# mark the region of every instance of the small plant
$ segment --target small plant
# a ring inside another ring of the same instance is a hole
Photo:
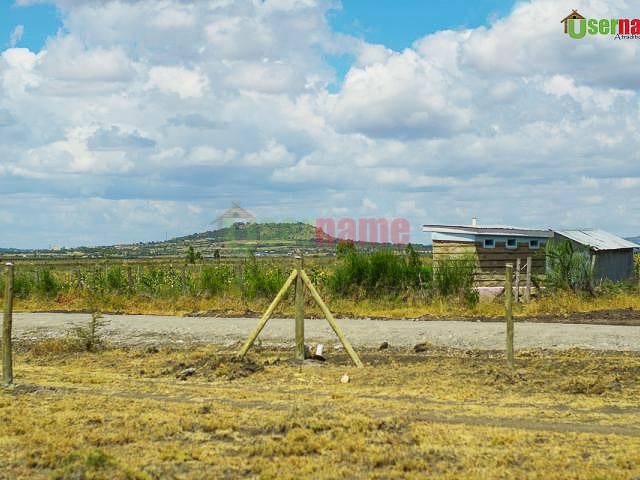
[[[48,269],[42,269],[40,274],[37,278],[36,285],[36,291],[41,295],[47,297],[55,297],[59,291],[60,287],[53,273]]]
[[[104,346],[104,340],[101,332],[109,323],[109,321],[104,319],[100,312],[94,312],[88,325],[86,326],[76,326],[73,330],[76,339],[84,350],[89,352],[93,352]]]
[[[233,277],[233,272],[230,267],[224,265],[219,266],[203,268],[200,278],[200,285],[203,292],[210,296],[214,296],[223,293],[229,289],[231,285]]]
[[[202,260],[202,254],[198,251],[195,250],[193,246],[189,246],[188,249],[186,256],[186,263],[189,264],[196,264],[197,262]]]

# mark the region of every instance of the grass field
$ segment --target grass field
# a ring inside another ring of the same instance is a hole
[[[284,257],[276,259],[256,259],[257,268],[252,270],[246,259],[237,259],[187,266],[183,277],[184,260],[106,262],[62,260],[44,263],[22,261],[16,264],[16,311],[54,311],[71,312],[96,310],[113,313],[145,314],[246,316],[259,315],[265,310],[295,264],[294,258]],[[319,257],[306,260],[305,268],[334,313],[347,317],[411,318],[426,317],[450,318],[471,317],[501,317],[504,312],[502,299],[468,302],[459,295],[442,296],[434,293],[434,289],[408,285],[397,291],[386,291],[383,287],[340,294],[331,290],[329,280],[341,261],[333,257]],[[516,316],[562,315],[576,312],[640,310],[640,292],[636,286],[613,285],[598,287],[594,296],[566,291],[549,292],[526,305],[517,303],[514,312]],[[291,293],[276,313],[289,316],[293,314],[293,297]],[[380,274],[384,284],[392,287],[402,281],[384,278],[392,273],[382,270]],[[321,313],[308,297],[307,312],[313,316]],[[422,258],[423,265],[430,266],[430,258]],[[131,285],[127,276],[131,266]]]
[[[362,352],[365,369],[353,369],[342,352],[329,350],[327,364],[299,364],[289,360],[293,352],[254,349],[248,362],[235,361],[230,350],[198,346],[173,351],[162,347],[85,353],[71,350],[66,340],[52,340],[20,346],[15,367],[17,387],[0,392],[0,478],[186,478],[574,478],[637,478],[640,474],[640,408],[637,401],[640,390],[640,355],[628,353],[598,353],[575,350],[563,353],[540,351],[518,352],[516,371],[507,371],[501,354],[437,349],[421,353],[393,350]],[[196,370],[190,377],[180,373],[190,367]],[[344,374],[351,376],[348,384],[340,381]]]

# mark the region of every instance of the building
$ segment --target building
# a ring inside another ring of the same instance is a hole
[[[505,263],[514,263],[514,268],[519,257],[523,266],[526,262],[527,257],[532,257],[532,273],[537,274],[545,273],[545,260],[544,249],[545,243],[554,237],[554,233],[550,230],[531,229],[499,225],[478,225],[475,218],[470,225],[423,225],[423,231],[432,233],[433,257],[436,264],[439,259],[444,257],[463,258],[468,255],[477,258],[477,264],[476,283],[489,285],[504,282]]]
[[[633,252],[639,245],[607,232],[599,229],[576,229],[574,230],[558,230],[554,232],[556,240],[569,240],[575,245],[580,245],[588,248],[595,259],[593,280],[597,282],[607,279],[613,281],[624,281],[634,277],[634,265]]]

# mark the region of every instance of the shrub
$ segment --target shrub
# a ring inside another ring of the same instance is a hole
[[[231,285],[233,277],[233,272],[230,267],[225,265],[225,266],[208,267],[203,269],[200,278],[200,284],[201,290],[210,296],[218,295],[228,290]]]
[[[546,267],[545,286],[551,290],[560,290],[587,291],[593,294],[592,281],[593,270],[592,269],[590,252],[588,248],[583,246],[577,246],[567,240],[560,241],[548,241],[546,247]]]
[[[60,289],[60,285],[52,272],[48,269],[42,269],[37,277],[35,288],[38,294],[48,297],[52,297],[56,296]]]
[[[93,352],[104,345],[104,341],[101,330],[108,325],[109,322],[103,318],[99,312],[94,312],[87,326],[78,326],[73,329],[74,336],[83,349],[89,352]]]
[[[438,295],[445,297],[458,296],[467,304],[476,304],[479,300],[479,296],[478,292],[474,287],[474,274],[476,267],[476,259],[472,254],[461,258],[446,257],[440,258],[434,262],[433,273],[433,288]]]
[[[182,285],[181,272],[172,267],[152,267],[143,269],[139,284],[144,293],[153,296],[170,296],[181,294]]]
[[[105,282],[106,289],[112,292],[119,293],[123,293],[127,292],[128,288],[128,281],[124,270],[120,265],[116,265],[108,268],[106,272]]]
[[[431,277],[431,268],[423,265],[417,252],[409,245],[402,254],[389,249],[379,250],[369,253],[363,253],[347,246],[339,251],[339,255],[342,261],[328,279],[328,286],[332,293],[339,296],[371,296],[375,297],[386,296],[396,296],[414,288],[422,288]]]
[[[252,255],[250,260],[244,264],[243,291],[246,298],[251,299],[258,297],[272,297],[276,295],[286,280],[286,275],[280,266],[271,264],[265,265],[260,265]]]

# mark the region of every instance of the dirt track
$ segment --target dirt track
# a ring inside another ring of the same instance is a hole
[[[351,319],[338,321],[354,346],[376,347],[385,341],[396,347],[408,347],[425,342],[441,346],[495,350],[504,348],[505,327],[503,323],[474,321],[438,321]],[[131,345],[153,343],[203,342],[229,345],[244,340],[258,320],[254,318],[241,318],[181,317],[138,315],[108,315],[108,339],[116,345]],[[578,347],[599,350],[619,350],[640,351],[640,327],[611,325],[579,325],[567,323],[549,323],[517,322],[515,329],[515,348],[546,348],[563,349]],[[73,325],[85,324],[90,316],[85,314],[38,313],[17,313],[14,317],[14,337],[24,339],[65,335]],[[270,345],[290,345],[294,337],[294,325],[292,319],[272,319],[260,336],[261,341]],[[325,321],[320,319],[306,320],[306,337],[309,342],[323,342],[331,344],[336,341],[336,337]]]

